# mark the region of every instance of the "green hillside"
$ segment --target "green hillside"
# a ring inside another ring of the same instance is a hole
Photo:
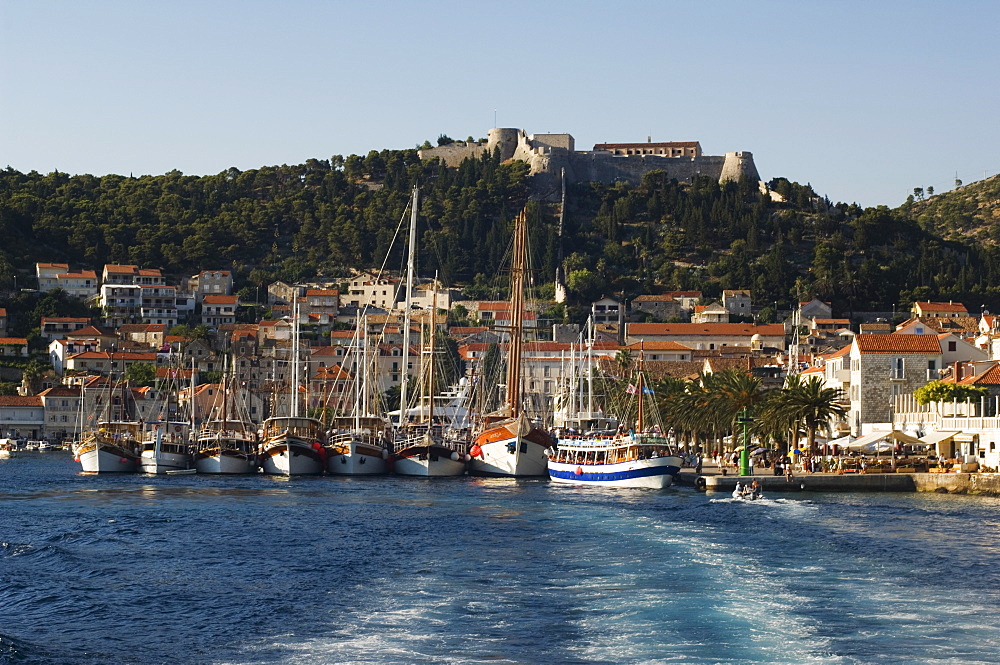
[[[0,173],[0,287],[30,286],[36,261],[62,262],[98,271],[107,262],[160,268],[175,281],[203,269],[232,269],[245,298],[270,281],[345,276],[351,268],[401,267],[403,242],[391,243],[415,183],[421,187],[419,267],[424,276],[438,270],[443,283],[465,287],[471,297],[490,297],[503,267],[513,217],[528,203],[534,280],[543,295],[550,293],[560,254],[557,204],[529,202],[531,189],[526,165],[487,155],[452,170],[432,161],[421,163],[415,150],[385,151],[244,171],[233,169],[212,176],[186,176],[178,172],[138,177],[24,173],[8,168]],[[582,305],[604,293],[627,297],[669,289],[700,289],[713,298],[724,289],[751,288],[756,304],[782,307],[815,296],[833,302],[837,312],[902,309],[915,299],[951,299],[1000,309],[995,217],[1000,179],[995,178],[892,210],[833,203],[806,186],[778,178],[764,192],[753,182],[718,184],[707,177],[685,185],[653,171],[639,185],[580,183],[569,186],[562,253],[573,305]]]

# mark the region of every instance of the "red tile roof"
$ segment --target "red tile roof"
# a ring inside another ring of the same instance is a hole
[[[37,396],[0,396],[0,407],[31,407],[36,406],[41,407],[43,404],[41,397],[36,395]]]
[[[634,323],[628,325],[627,330],[628,335],[656,335],[663,336],[672,335],[676,336],[691,335],[740,336],[751,336],[755,334],[760,334],[764,336],[785,336],[784,324],[768,324],[758,325],[735,323],[708,323],[704,324],[692,323],[677,323],[673,324],[651,323]]]
[[[917,302],[914,304],[924,311],[939,311],[962,312],[967,312],[967,308],[962,303],[942,302]]]
[[[319,368],[313,378],[317,380],[332,380],[336,381],[341,380],[349,380],[352,378],[350,374],[338,365],[332,365],[334,366],[322,367]]]
[[[891,333],[893,334],[862,334],[856,336],[854,342],[861,353],[892,353],[915,354],[941,354],[941,348],[936,335],[924,335]]]
[[[97,279],[97,275],[95,271],[91,270],[82,270],[77,272],[70,272],[59,274],[58,277],[67,279],[74,278],[82,278]]]
[[[120,351],[115,353],[105,352],[88,351],[73,355],[73,359],[109,359],[113,356],[114,360],[146,361],[151,362],[155,362],[157,354],[154,352],[147,353],[137,352],[122,352]]]
[[[629,344],[626,348],[634,350],[651,351],[664,351],[668,350],[691,351],[692,349],[674,341],[645,341]]]
[[[960,384],[971,385],[1000,385],[1000,364],[996,364],[976,375],[968,377],[959,381]]]
[[[647,142],[625,143],[611,143],[595,144],[593,150],[603,150],[627,148],[694,148],[699,146],[699,141],[680,141],[678,142]]]
[[[204,303],[209,304],[236,304],[239,296],[233,295],[206,295],[204,299]]]

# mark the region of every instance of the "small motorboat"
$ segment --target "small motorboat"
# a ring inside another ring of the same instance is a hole
[[[743,485],[739,482],[737,482],[732,494],[732,497],[739,500],[748,501],[758,500],[763,498],[762,489],[759,484],[756,487],[750,484]]]

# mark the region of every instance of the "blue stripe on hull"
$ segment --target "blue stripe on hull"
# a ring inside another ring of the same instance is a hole
[[[561,470],[550,468],[549,473],[550,477],[564,479],[579,482],[608,482],[621,481],[645,477],[667,475],[674,476],[680,471],[680,467],[670,466],[655,466],[614,472],[584,472],[576,475],[575,470]]]

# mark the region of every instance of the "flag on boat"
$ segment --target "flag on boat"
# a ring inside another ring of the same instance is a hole
[[[648,386],[644,385],[643,388],[643,394],[654,394],[654,392],[652,388]]]
[[[626,393],[629,394],[637,394],[637,389],[635,385],[631,383],[627,386]]]
[[[630,383],[627,388],[626,391],[627,394],[631,394],[633,395],[638,393],[638,388],[634,384]],[[642,394],[655,394],[652,388],[645,385],[642,388]]]

